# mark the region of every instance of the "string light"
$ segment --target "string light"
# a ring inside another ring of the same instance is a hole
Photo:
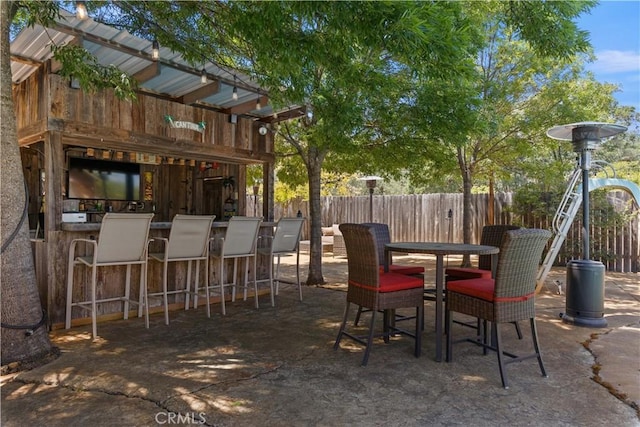
[[[207,82],[207,75],[204,66],[201,72],[201,84],[206,84]]]
[[[234,85],[232,95],[232,100],[236,101],[238,99],[238,95],[236,83],[236,77],[234,74]]]
[[[155,62],[156,61],[159,59],[159,44],[157,40],[158,39],[154,39],[152,43],[152,58]]]
[[[85,1],[76,1],[76,17],[81,20],[83,20],[87,19],[88,15],[87,9],[86,8]]]
[[[259,95],[256,101],[256,110],[261,110],[262,106],[261,107],[260,97]]]

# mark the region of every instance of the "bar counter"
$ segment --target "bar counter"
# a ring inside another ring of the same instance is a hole
[[[33,240],[36,268],[36,274],[42,301],[49,318],[49,323],[53,329],[61,328],[64,324],[67,280],[68,253],[70,244],[73,239],[92,239],[99,238],[101,223],[97,222],[85,223],[62,222],[58,231],[50,232],[47,237],[55,241],[54,250],[43,240]],[[98,268],[98,295],[118,295],[124,288],[126,266],[114,266]],[[85,298],[90,293],[90,268],[76,268],[74,275],[74,300]],[[186,263],[175,262],[169,264],[169,288],[184,287],[187,272]],[[122,319],[122,302],[109,302],[98,305],[98,320]],[[150,292],[156,292],[161,290],[162,267],[160,263],[149,260],[147,284]],[[151,222],[149,237],[169,237],[172,222]],[[90,313],[74,307],[72,314],[72,325],[90,324]],[[220,221],[212,224],[211,237],[223,236],[229,223]],[[138,298],[138,267],[134,266],[132,270],[131,294],[134,299]],[[276,222],[263,222],[258,235],[265,236],[272,236]],[[183,295],[172,295],[170,301],[170,309],[184,309]],[[257,272],[260,279],[267,271],[267,258],[259,256],[257,260]],[[150,312],[162,311],[161,299],[153,299],[149,300]],[[76,256],[89,255],[88,244],[80,243],[76,249]],[[162,252],[163,243],[151,241],[149,252]],[[209,272],[210,284],[217,283],[218,278],[212,264]],[[243,281],[244,260],[240,260],[237,280]],[[216,294],[212,299],[212,314],[216,311],[219,298]],[[203,286],[204,265],[201,265],[200,278],[200,286]],[[198,299],[199,305],[206,303],[203,297]],[[130,317],[137,315],[137,311],[130,311]],[[230,263],[225,272],[233,270]]]
[[[61,222],[61,230],[66,231],[99,231],[101,223],[97,222],[74,223],[72,222]],[[164,229],[170,229],[172,222],[151,222],[150,228],[151,230]],[[229,222],[212,222],[212,229],[219,228],[226,228]],[[261,227],[274,227],[278,224],[275,222],[263,222]]]

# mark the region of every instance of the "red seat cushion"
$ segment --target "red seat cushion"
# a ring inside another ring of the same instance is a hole
[[[473,279],[453,281],[447,283],[447,292],[454,292],[482,299],[490,302],[494,300],[494,291],[495,283],[494,279],[479,278]]]
[[[415,275],[424,273],[424,267],[419,266],[415,266],[399,265],[393,264],[389,266],[389,272],[406,275]],[[384,266],[380,266],[380,272],[382,273],[384,270]]]
[[[476,268],[451,267],[453,268],[445,268],[445,275],[449,277],[449,280],[453,279],[454,280],[472,279],[481,278],[492,279],[492,272],[489,270],[485,270]]]
[[[422,278],[389,272],[390,273],[381,273],[379,276],[379,289],[377,289],[373,286],[361,284],[353,281],[348,282],[352,285],[373,291],[377,291],[381,293],[392,292],[416,288],[423,288],[424,282]]]

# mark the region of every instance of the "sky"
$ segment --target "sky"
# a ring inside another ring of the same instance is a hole
[[[577,22],[579,28],[590,32],[590,41],[598,58],[595,62],[587,64],[586,68],[593,73],[598,81],[616,84],[620,86],[621,91],[614,94],[620,104],[635,107],[636,111],[640,113],[640,0],[601,0],[599,4],[592,9],[589,14],[583,14]]]

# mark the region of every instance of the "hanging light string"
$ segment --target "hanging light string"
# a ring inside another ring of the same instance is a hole
[[[232,98],[234,101],[238,99],[238,87],[241,87],[248,91],[258,93],[258,98],[256,104],[258,110],[262,108],[260,100],[260,86],[256,87],[256,83],[243,79],[236,74],[238,70],[235,68],[209,59],[202,55],[203,68],[200,74],[202,84],[206,84],[205,80],[207,77],[204,64],[209,64],[215,67],[233,77],[233,85]],[[159,22],[146,21],[149,26],[150,33],[157,34],[162,34],[166,31]],[[154,38],[152,42],[152,58],[155,62],[160,60],[160,45],[158,39]],[[125,12],[135,13],[140,11],[130,4],[126,2],[121,2],[116,5],[111,5]],[[76,1],[76,16],[85,16],[86,12],[86,6],[84,1]],[[224,83],[231,85],[231,79],[216,75],[216,79]],[[175,40],[185,46],[192,45],[184,40]],[[171,34],[171,38],[176,38],[176,34]],[[165,63],[171,64],[171,61],[164,60]],[[199,49],[193,49],[196,53]]]

